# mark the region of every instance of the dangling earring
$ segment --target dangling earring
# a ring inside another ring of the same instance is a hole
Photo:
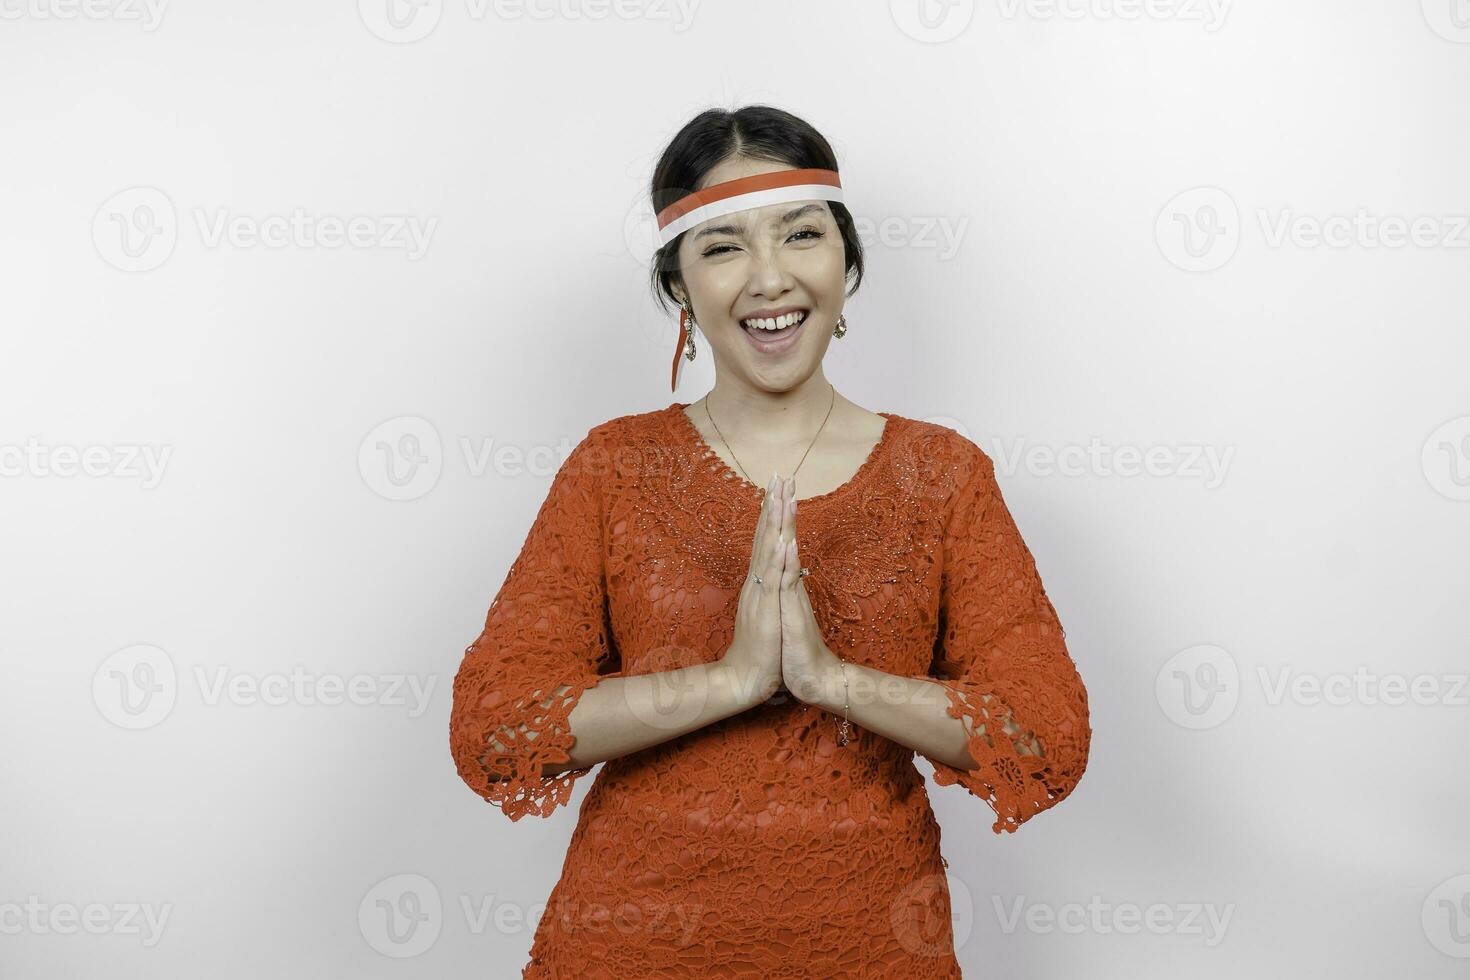
[[[845,318],[845,314],[841,314],[834,328],[833,333],[834,337],[841,339],[847,331],[847,326]]]
[[[681,308],[681,316],[688,319],[688,328],[684,332],[685,340],[683,353],[685,358],[691,361],[695,359],[697,351],[695,345],[693,328],[697,325],[691,308],[686,301]]]
[[[687,301],[681,304],[679,319],[679,334],[673,361],[671,375],[671,391],[676,390],[681,371],[680,354],[686,360],[691,361],[695,359],[697,353],[694,341],[693,328],[697,324],[693,317],[692,310]]]

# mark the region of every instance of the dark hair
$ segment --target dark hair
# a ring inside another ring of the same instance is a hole
[[[698,188],[705,175],[731,155],[786,164],[795,169],[813,168],[838,170],[835,154],[827,140],[809,123],[779,108],[756,104],[731,111],[711,108],[700,113],[680,130],[665,149],[656,166],[651,183],[651,201],[655,213]],[[654,253],[650,284],[656,302],[668,313],[670,303],[679,304],[671,285],[681,279],[678,255],[683,233]],[[863,252],[850,211],[840,202],[828,201],[845,246],[845,277],[851,280],[848,296],[857,290],[863,275]]]

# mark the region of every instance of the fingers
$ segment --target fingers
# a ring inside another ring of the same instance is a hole
[[[767,592],[774,592],[779,586],[784,543],[781,539],[781,513],[784,506],[783,482],[774,474],[766,489],[753,543],[750,567],[753,574],[747,576],[747,582],[754,583],[755,577],[759,576],[763,582],[755,583],[757,588]]]
[[[784,554],[788,543],[785,538],[779,534],[773,546],[766,569],[762,574],[766,589],[774,596],[779,588],[781,583]]]
[[[795,530],[797,503],[795,495],[795,477],[790,480],[788,499],[783,511],[786,516],[784,521],[785,535],[780,583],[783,592],[790,592],[796,604],[793,608],[811,611],[810,597],[803,585],[800,573],[803,562],[799,549]]]
[[[786,541],[791,542],[795,540],[795,512],[796,508],[795,489],[795,476],[786,479],[782,494],[783,505],[781,518],[782,530]]]
[[[783,507],[783,527],[784,543],[782,561],[781,586],[784,591],[794,588],[799,572],[799,558],[796,554],[795,514],[797,506],[795,498],[795,480],[793,476],[790,480],[790,490],[789,499]]]
[[[783,562],[780,580],[780,586],[783,593],[789,592],[793,585],[796,573],[795,563],[791,557],[791,552],[796,542],[792,541],[784,543],[783,552]]]
[[[761,573],[768,590],[773,593],[779,588],[786,546],[788,541],[781,516],[787,507],[785,488],[786,480],[778,480],[776,495],[776,502],[769,517],[770,522],[768,531],[774,538],[773,545],[769,552],[765,570]]]
[[[803,560],[794,541],[789,550],[789,555],[787,563],[791,569],[791,590],[793,597],[796,601],[796,607],[809,615],[814,616],[808,591],[800,574]]]
[[[779,534],[775,513],[779,506],[779,483],[774,474],[766,487],[752,544],[750,567],[759,572],[768,555],[771,540]]]

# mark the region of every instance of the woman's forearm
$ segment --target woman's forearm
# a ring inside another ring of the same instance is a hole
[[[558,766],[543,766],[544,777],[593,765],[656,745],[736,714],[764,700],[770,694],[747,682],[721,660],[663,672],[607,677],[584,690],[566,719],[576,742],[566,751],[570,761]],[[493,737],[488,741],[491,753],[504,751],[504,746]],[[534,742],[537,733],[522,726],[521,738]],[[562,697],[569,688],[563,685],[552,697]]]
[[[950,701],[944,686],[937,680],[896,675],[852,663],[831,666],[797,693],[802,699],[842,718],[844,714],[843,670],[847,681],[846,715],[851,723],[962,770],[974,769],[978,764],[968,750],[969,730],[964,720],[949,714]],[[1021,755],[1044,755],[1040,741],[1007,718],[999,727],[1012,739]],[[984,723],[977,725],[974,733],[991,740]],[[989,702],[991,697],[984,695],[981,700]]]

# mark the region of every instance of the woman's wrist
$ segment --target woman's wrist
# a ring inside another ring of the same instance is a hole
[[[794,696],[802,702],[842,715],[848,687],[850,665],[845,666],[842,659],[824,647],[822,652],[818,654],[815,665],[806,672],[787,681]]]
[[[707,665],[710,672],[710,684],[712,691],[718,691],[721,698],[727,699],[738,710],[744,710],[769,700],[779,686],[779,678],[765,678],[755,668],[737,661],[732,662],[727,655]]]

